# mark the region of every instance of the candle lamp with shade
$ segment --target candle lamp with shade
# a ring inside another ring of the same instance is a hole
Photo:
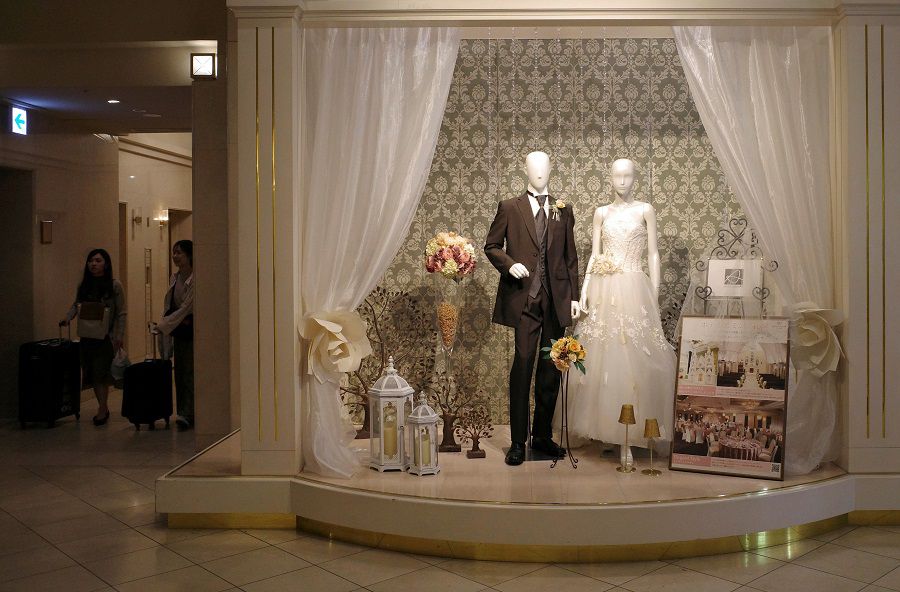
[[[629,440],[628,435],[628,426],[636,424],[633,405],[629,404],[623,404],[621,408],[618,423],[625,425],[625,439],[624,448],[625,454],[622,455],[624,459],[616,469],[618,472],[627,473],[635,472],[635,468],[632,462],[628,461]]]
[[[644,437],[649,440],[648,445],[650,452],[650,468],[642,470],[642,474],[650,476],[658,476],[662,473],[660,470],[653,468],[653,455],[654,439],[660,437],[660,432],[657,419],[653,418],[645,419],[645,424]]]

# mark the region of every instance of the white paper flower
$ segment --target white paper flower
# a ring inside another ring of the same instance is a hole
[[[836,310],[819,308],[813,302],[803,302],[794,307],[792,318],[793,333],[791,347],[792,362],[796,368],[808,370],[814,375],[819,377],[836,370],[843,353],[839,340],[833,328],[843,322],[843,314]]]
[[[299,330],[301,337],[309,342],[307,354],[307,373],[314,375],[320,383],[339,379],[341,374],[354,371],[359,368],[362,359],[372,353],[372,348],[366,334],[367,325],[356,312],[336,310],[308,314],[304,317]]]

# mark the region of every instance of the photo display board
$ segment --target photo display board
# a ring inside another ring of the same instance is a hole
[[[684,317],[679,347],[672,448],[670,459],[670,469],[783,480],[789,364],[788,318],[757,319]]]

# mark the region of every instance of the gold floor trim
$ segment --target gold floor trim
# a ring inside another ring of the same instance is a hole
[[[236,528],[259,529],[290,529],[296,527],[296,516],[292,514],[270,513],[169,513],[167,519],[168,527],[173,529],[190,528],[232,529]]]
[[[900,525],[900,510],[871,510],[867,511],[853,511],[848,514],[848,524],[860,526],[867,525]]]
[[[173,513],[168,514],[168,528],[217,528],[296,529],[320,536],[379,549],[462,559],[526,562],[607,562],[653,560],[666,560],[746,551],[791,543],[831,531],[847,525],[900,525],[900,510],[884,510],[880,511],[857,511],[814,522],[773,530],[732,536],[698,540],[628,545],[591,545],[569,546],[495,544],[422,538],[374,532],[335,525],[290,514],[212,513],[199,514]]]
[[[380,549],[461,559],[526,562],[608,562],[674,559],[745,551],[789,543],[834,530],[848,524],[847,513],[832,518],[786,528],[735,536],[688,541],[628,545],[556,546],[494,544],[440,540],[379,533],[334,525],[298,516],[296,522],[298,530],[330,538]]]

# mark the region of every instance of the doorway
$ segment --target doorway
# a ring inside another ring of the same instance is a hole
[[[35,339],[34,330],[33,266],[35,242],[35,225],[33,217],[33,171],[0,167],[0,205],[4,214],[0,228],[0,266],[4,271],[4,280],[0,289],[0,311],[4,312],[4,328],[0,335],[0,376],[9,378],[0,382],[0,417],[5,418],[15,417],[18,412],[18,349],[21,344]]]
[[[128,268],[127,264],[128,260],[128,236],[129,220],[127,206],[126,202],[120,202],[118,209],[119,248],[118,263],[119,267],[116,276],[123,285],[124,293],[128,295]]]
[[[169,230],[168,251],[167,255],[168,259],[168,263],[169,277],[175,271],[171,257],[172,248],[174,244],[180,240],[192,240],[192,212],[188,210],[180,210],[168,209],[169,222],[168,226]]]

